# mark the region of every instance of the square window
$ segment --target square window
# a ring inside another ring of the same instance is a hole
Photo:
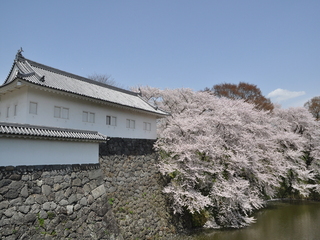
[[[18,115],[17,114],[17,109],[18,105],[16,103],[14,106],[14,116]]]
[[[135,120],[127,119],[126,122],[126,127],[128,128],[135,129]]]
[[[111,124],[112,126],[116,126],[117,124],[117,120],[116,122],[117,118],[112,116],[111,119]]]
[[[106,125],[111,125],[111,116],[106,116]]]
[[[61,116],[61,107],[56,107],[55,105],[54,110],[54,117],[56,118],[60,118]]]
[[[151,123],[145,122],[144,121],[143,126],[144,130],[149,131],[151,131]]]
[[[88,112],[83,111],[82,118],[83,123],[84,122],[88,122]]]
[[[65,119],[69,119],[69,109],[67,108],[62,108],[62,118]]]
[[[69,108],[67,108],[55,106],[54,109],[54,117],[56,118],[69,119]]]
[[[30,102],[29,107],[29,113],[32,114],[37,114],[37,103],[33,102]]]
[[[116,117],[112,116],[106,116],[106,125],[115,126],[116,126]]]
[[[90,123],[94,123],[95,121],[95,113],[89,113],[89,121]]]

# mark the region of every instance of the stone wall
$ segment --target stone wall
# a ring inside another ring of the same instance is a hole
[[[106,143],[100,145],[100,164],[67,165],[0,167],[0,239],[108,239],[112,240],[131,239],[177,239],[177,224],[180,220],[175,219],[175,225],[165,197],[162,192],[164,182],[158,170],[158,157],[153,148],[154,140],[112,138]]]
[[[158,162],[158,158],[156,154],[139,156],[119,156],[115,155],[111,156],[105,156],[100,159],[101,169],[104,171],[108,197],[112,199],[113,212],[118,224],[124,239],[169,239],[174,238],[177,231],[175,226],[172,223],[172,216],[165,197],[162,192],[164,183],[157,167]]]
[[[38,166],[0,167],[0,239],[123,239],[117,226],[117,223],[113,215],[112,207],[106,193],[106,185],[99,164],[93,165]]]

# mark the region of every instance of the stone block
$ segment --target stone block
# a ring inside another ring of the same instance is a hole
[[[8,208],[8,209],[4,211],[4,215],[9,218],[11,218],[16,212],[16,208],[14,207],[10,207],[12,208]]]
[[[46,196],[48,196],[51,192],[51,187],[48,185],[42,185],[42,193]]]
[[[29,181],[30,179],[29,175],[22,175],[21,178],[22,181]]]
[[[32,205],[31,204],[31,208],[30,212],[37,213],[38,213],[40,209],[40,205],[36,203]]]
[[[0,203],[0,210],[3,209],[7,209],[9,205],[9,201],[3,201],[1,202]]]
[[[0,181],[0,188],[2,188],[2,187],[10,185],[10,183],[13,181],[9,179],[3,179],[1,180]]]
[[[60,190],[62,187],[60,184],[56,183],[55,185],[54,183],[53,189],[55,192]]]
[[[28,205],[34,204],[35,203],[35,199],[34,196],[30,195],[32,196],[30,196],[26,199],[24,203]]]
[[[19,174],[13,173],[15,174],[12,174],[9,178],[9,179],[17,181],[21,180],[21,175]]]
[[[92,194],[94,198],[95,199],[96,199],[102,195],[106,193],[106,189],[105,189],[104,185],[101,185],[96,188],[92,190]]]
[[[71,174],[71,179],[72,179],[76,178],[76,174],[77,173],[73,172]]]
[[[111,208],[111,206],[108,202],[104,204],[104,205],[97,209],[96,214],[101,217],[103,217]]]
[[[9,189],[16,190],[18,190],[22,188],[24,184],[22,181],[13,181],[8,185]]]
[[[18,209],[19,211],[25,214],[29,212],[30,208],[30,206],[28,205],[22,205],[24,206],[20,206]]]
[[[43,183],[43,180],[36,180],[36,182],[37,186],[41,187]]]
[[[68,199],[68,203],[70,204],[75,203],[78,201],[77,195],[76,194],[72,194]]]
[[[0,188],[0,195],[3,196],[4,196],[5,193],[8,192],[9,189],[8,186],[3,186],[5,187]]]
[[[30,191],[34,194],[40,194],[41,192],[41,188],[38,186],[34,186],[33,188],[32,186],[32,191]]]
[[[35,213],[29,213],[25,215],[24,220],[25,223],[32,222],[34,222],[35,221],[37,217]]]
[[[64,178],[63,180],[63,176],[59,175],[57,176],[55,176],[54,179],[54,183],[59,183],[63,182]]]
[[[1,235],[7,236],[11,235],[13,230],[13,227],[11,226],[6,226],[8,227],[4,227],[1,232],[3,234]],[[10,237],[6,238],[7,239]]]
[[[24,214],[23,214],[19,212],[17,212],[15,211],[12,217],[12,219],[16,222],[22,223],[24,218]]]
[[[58,205],[54,202],[45,202],[42,206],[43,209],[47,211],[51,211],[55,209],[57,206]]]
[[[72,186],[81,186],[82,184],[82,183],[81,179],[77,178],[75,178],[72,182]]]
[[[35,194],[35,201],[40,204],[44,204],[42,203],[47,202],[47,200],[46,196],[41,195],[39,194]]]
[[[70,186],[69,182],[64,182],[59,185],[61,185],[61,189],[65,189],[69,187],[70,187]]]
[[[64,182],[69,184],[69,183],[71,179],[72,178],[68,175],[65,175],[63,179]]]
[[[58,214],[62,214],[66,215],[67,213],[67,209],[64,207],[62,207],[58,206],[56,210],[57,215]]]
[[[54,183],[54,179],[52,177],[48,177],[44,179],[44,184],[51,185],[55,184]]]
[[[11,199],[17,198],[19,195],[19,191],[15,189],[9,189],[4,195],[6,198]]]
[[[87,201],[86,197],[82,197],[79,203],[84,206],[87,205],[88,202]]]
[[[70,215],[74,212],[73,211],[74,206],[72,205],[68,205],[66,206],[67,214]]]
[[[7,225],[11,225],[13,221],[11,218],[4,218],[3,220],[3,217],[0,221],[0,227],[6,226]]]
[[[78,211],[81,207],[81,205],[80,204],[76,204],[74,207],[74,211]]]
[[[85,194],[88,194],[91,190],[90,183],[89,185],[88,183],[84,185],[83,188]]]
[[[28,197],[29,195],[28,191],[28,187],[26,183],[25,185],[21,190],[20,195],[23,197]]]
[[[112,193],[116,192],[117,188],[113,186],[113,187],[108,188],[108,192],[111,193]]]
[[[67,189],[64,194],[66,196],[64,197],[69,197],[71,195],[72,191],[72,189],[71,188],[67,188]]]
[[[88,179],[94,180],[92,179],[97,179],[97,178],[102,176],[102,174],[101,169],[99,169],[95,170],[89,171],[88,177],[90,178]]]
[[[63,199],[59,202],[59,205],[64,206],[68,205],[69,203],[67,200]]]
[[[65,196],[63,191],[59,191],[55,193],[55,200],[56,202],[60,202]]]
[[[47,212],[42,209],[41,209],[39,213],[39,218],[46,219],[47,219],[48,215]]]
[[[84,177],[82,180],[82,185],[83,185],[89,182],[89,178],[88,177]]]
[[[94,201],[94,199],[92,195],[89,195],[87,198],[87,202],[89,205],[93,203]]]

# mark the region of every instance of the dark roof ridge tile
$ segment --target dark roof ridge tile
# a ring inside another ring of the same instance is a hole
[[[95,131],[87,130],[75,129],[65,128],[53,127],[36,125],[26,124],[16,123],[4,122],[0,122],[0,126],[9,127],[20,127],[32,129],[41,129],[51,131],[62,131],[71,132],[84,133],[88,133],[95,134],[99,132]]]

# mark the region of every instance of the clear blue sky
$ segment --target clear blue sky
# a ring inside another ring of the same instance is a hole
[[[4,81],[12,65],[17,50],[22,46],[26,58],[85,77],[94,73],[111,75],[117,83],[125,87],[144,85],[162,88],[176,88],[185,87],[199,90],[221,83],[238,83],[242,81],[257,85],[265,96],[269,96],[275,102],[279,102],[283,107],[301,106],[309,99],[320,94],[320,0],[283,0],[253,1],[183,0],[122,0],[86,1],[78,0],[32,1],[2,0],[0,4],[0,84]]]

